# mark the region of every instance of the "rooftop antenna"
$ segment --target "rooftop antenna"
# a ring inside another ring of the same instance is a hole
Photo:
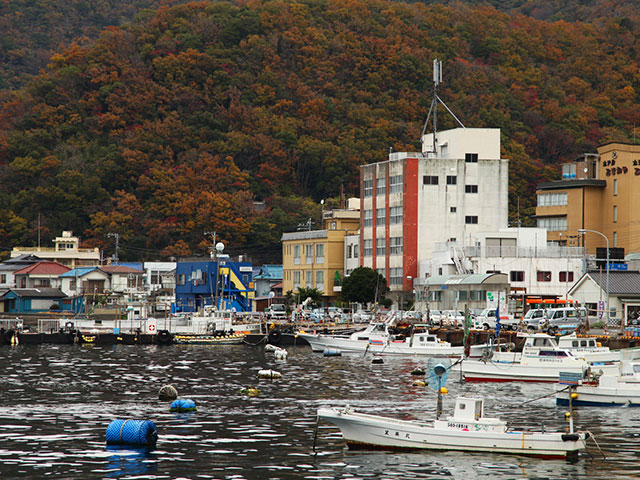
[[[421,136],[421,140],[424,137],[431,114],[433,113],[433,118],[432,122],[433,130],[433,153],[437,153],[437,104],[440,102],[461,127],[466,128],[463,124],[455,115],[438,95],[437,90],[438,85],[442,82],[442,62],[434,58],[433,65],[433,97],[428,115],[423,128]]]

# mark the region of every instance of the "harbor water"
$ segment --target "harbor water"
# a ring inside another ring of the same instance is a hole
[[[335,426],[321,422],[316,434],[316,411],[319,406],[349,405],[357,410],[407,419],[433,419],[437,395],[427,387],[413,387],[412,369],[426,365],[423,358],[385,358],[383,364],[372,364],[371,356],[351,355],[328,357],[312,353],[310,347],[290,347],[288,359],[280,362],[262,348],[242,345],[216,346],[126,346],[39,345],[0,348],[0,478],[211,479],[423,479],[435,478],[472,479],[585,479],[640,478],[640,411],[633,408],[583,408],[575,411],[576,426],[592,431],[606,456],[604,460],[594,443],[575,463],[516,456],[451,452],[393,452],[348,450]],[[451,414],[456,395],[485,396],[485,414],[505,418],[512,427],[539,428],[542,421],[547,431],[565,429],[564,409],[555,405],[552,384],[464,384],[453,373],[448,380],[443,411]],[[152,420],[158,429],[158,443],[152,451],[105,446],[105,431],[112,419]],[[158,400],[158,390],[165,384],[175,385],[181,397],[196,401],[196,413],[170,413],[170,402]],[[283,378],[276,380],[257,379],[259,369],[279,370]],[[239,390],[253,385],[261,391],[258,397],[245,396]],[[528,399],[545,397],[524,405]]]

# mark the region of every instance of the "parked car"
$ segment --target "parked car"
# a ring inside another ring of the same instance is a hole
[[[443,310],[441,317],[441,323],[451,325],[457,327],[464,327],[464,312],[460,311],[450,310]]]
[[[570,329],[577,328],[585,322],[586,314],[586,310],[584,314],[581,310],[571,307],[565,308],[549,309],[545,311],[545,316],[539,320],[539,329],[548,329],[550,328],[555,330],[562,329]]]
[[[531,309],[526,312],[523,318],[523,322],[525,327],[529,330],[537,330],[540,324],[540,320],[544,318],[545,314],[545,309]]]
[[[353,322],[360,323],[366,323],[370,322],[373,318],[373,313],[367,310],[358,310],[353,314],[352,318]]]
[[[267,318],[272,319],[284,320],[287,316],[286,311],[286,306],[283,304],[278,304],[274,303],[267,307],[265,311]]]
[[[474,321],[474,328],[491,330],[496,328],[496,308],[491,308],[489,309],[485,309]],[[515,330],[518,326],[518,322],[514,319],[512,315],[506,313],[500,312],[500,318],[501,328],[506,329],[511,329]]]
[[[428,310],[427,313],[427,321],[432,325],[441,325],[441,320],[442,314],[440,310]]]

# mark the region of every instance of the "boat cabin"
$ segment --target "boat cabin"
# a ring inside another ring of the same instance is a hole
[[[440,420],[436,420],[434,424],[435,428],[440,429],[470,431],[498,432],[502,432],[506,431],[506,423],[498,418],[494,418],[484,417],[484,399],[480,398],[457,397],[453,416],[448,417],[446,421]]]

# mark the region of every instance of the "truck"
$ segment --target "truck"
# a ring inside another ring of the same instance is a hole
[[[474,328],[481,329],[491,330],[496,328],[496,308],[486,308],[474,319]],[[515,330],[518,326],[518,321],[516,321],[512,315],[505,312],[500,312],[500,320],[501,328]]]
[[[280,320],[285,320],[287,317],[286,311],[286,307],[284,304],[280,304],[274,303],[269,306],[265,309],[265,313],[269,319]]]

